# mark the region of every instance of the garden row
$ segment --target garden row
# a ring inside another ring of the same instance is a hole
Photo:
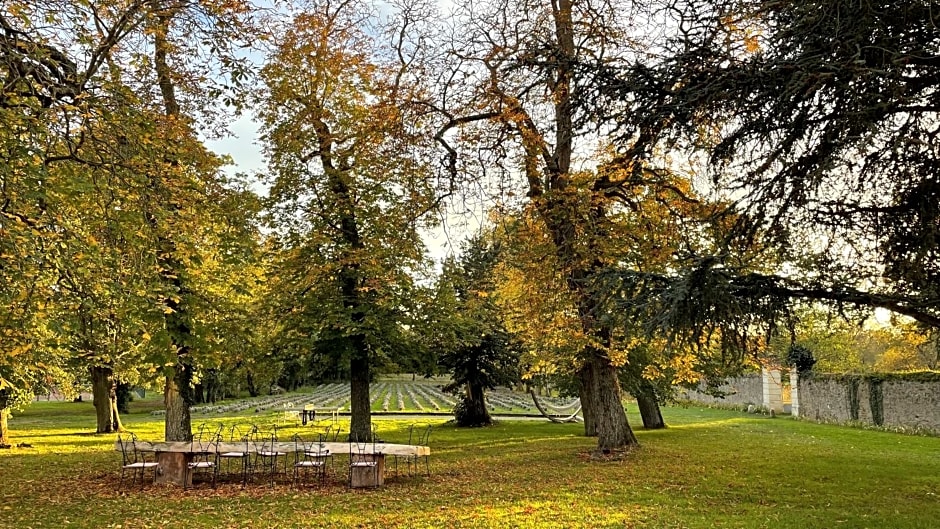
[[[310,390],[293,393],[243,399],[192,407],[192,413],[200,415],[258,413],[269,411],[285,411],[307,409],[327,409],[348,412],[350,408],[350,388],[347,382],[320,385]],[[459,397],[441,391],[441,386],[424,382],[379,381],[370,387],[371,406],[372,412],[451,413]],[[487,391],[487,405],[491,413],[526,414],[538,412],[529,395],[505,389]],[[548,412],[558,414],[570,414],[577,410],[578,400],[550,397],[540,397],[540,402]],[[163,415],[163,410],[151,412],[156,415]]]

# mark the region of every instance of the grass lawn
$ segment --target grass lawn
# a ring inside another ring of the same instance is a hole
[[[585,459],[595,440],[581,437],[582,426],[534,421],[504,421],[491,428],[462,430],[433,419],[431,476],[390,478],[380,491],[347,490],[340,479],[331,485],[293,490],[286,484],[276,486],[223,484],[215,489],[203,484],[192,490],[149,484],[142,490],[117,491],[121,456],[112,449],[115,435],[93,435],[94,417],[91,403],[37,403],[11,420],[13,442],[33,446],[0,451],[0,528],[59,527],[215,527],[638,527],[931,528],[940,526],[940,440],[707,409],[667,408],[663,411],[670,428],[662,431],[636,431],[642,446],[622,461],[592,462]],[[125,417],[125,425],[143,438],[162,439],[162,420],[149,415],[146,400]],[[389,442],[405,441],[408,420],[377,418],[379,435]],[[244,417],[240,422],[277,421],[279,414]],[[631,413],[631,424],[639,425],[639,418]],[[212,419],[232,423],[238,417]],[[309,431],[294,426],[286,432]]]

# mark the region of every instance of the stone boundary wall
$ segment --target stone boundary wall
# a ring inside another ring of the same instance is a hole
[[[743,409],[750,405],[762,406],[763,397],[762,378],[759,374],[730,378],[726,384],[719,387],[720,391],[726,394],[723,398],[710,395],[704,392],[705,384],[701,383],[698,389],[692,390],[685,388],[679,388],[676,397],[680,401],[685,400],[716,407],[739,408]]]
[[[859,423],[906,431],[940,434],[940,373],[924,373],[852,375],[817,374],[799,379],[797,390],[792,392],[793,405],[800,417],[820,422],[845,424]],[[757,374],[730,379],[721,389],[729,394],[722,398],[703,393],[704,383],[698,390],[678,389],[676,398],[716,407],[743,408],[749,405],[767,406],[762,390],[762,376]]]
[[[871,376],[853,375],[819,375],[799,380],[800,417],[822,422],[847,423],[855,422],[895,429],[928,432],[940,435],[940,377],[923,374],[912,374],[909,378],[903,375]]]

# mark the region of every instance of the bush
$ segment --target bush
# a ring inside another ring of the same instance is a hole
[[[812,351],[806,347],[798,344],[794,344],[789,347],[787,358],[787,364],[797,369],[798,374],[803,375],[811,371],[814,365],[817,361],[814,357]]]

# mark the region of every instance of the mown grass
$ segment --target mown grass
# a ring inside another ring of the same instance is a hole
[[[117,490],[120,458],[113,448],[114,435],[93,436],[94,415],[90,403],[37,403],[11,421],[15,442],[33,446],[0,452],[0,527],[475,527],[666,527],[929,528],[940,525],[940,439],[871,431],[708,409],[665,408],[669,430],[636,432],[643,446],[620,461],[600,462],[587,460],[594,441],[580,436],[582,426],[535,421],[504,421],[491,428],[463,430],[434,419],[432,477],[390,478],[383,490],[348,491],[340,481],[325,487],[293,490],[288,485],[242,487],[232,484],[188,490],[152,485],[122,493]],[[124,418],[127,426],[145,438],[162,438],[162,423],[143,409]],[[404,441],[409,420],[377,418],[380,436],[391,442]],[[272,424],[278,414],[242,418]],[[283,432],[308,431],[294,426]]]

